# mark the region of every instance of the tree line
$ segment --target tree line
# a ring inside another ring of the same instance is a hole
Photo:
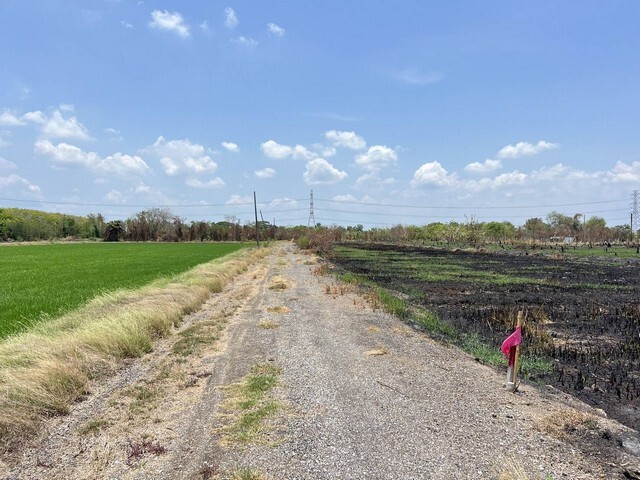
[[[236,216],[226,216],[222,222],[193,221],[189,223],[166,208],[153,208],[139,212],[124,220],[106,221],[100,213],[81,216],[14,208],[0,208],[0,241],[31,241],[61,239],[89,239],[109,241],[251,241],[256,239],[256,223],[241,224]],[[516,226],[510,222],[478,222],[475,217],[467,218],[465,222],[435,222],[423,225],[398,225],[386,228],[374,228],[366,229],[361,225],[344,227],[318,225],[314,228],[333,241],[353,240],[380,242],[435,242],[479,244],[486,242],[550,242],[561,243],[569,240],[581,243],[626,243],[634,241],[630,225],[607,226],[605,220],[600,217],[585,218],[582,214],[569,216],[553,211],[545,218],[530,218],[521,226]],[[277,226],[264,221],[258,223],[258,234],[261,239],[292,240],[299,239],[308,233],[305,226]]]

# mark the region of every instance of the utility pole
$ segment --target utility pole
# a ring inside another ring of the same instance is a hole
[[[312,191],[311,189],[310,196],[310,210],[308,222],[308,227],[311,225],[316,226],[316,222],[314,214],[313,189]]]
[[[640,190],[634,190],[632,194],[632,202],[633,212],[631,216],[632,242],[634,239],[636,233],[638,229],[638,221],[640,213],[639,211],[640,205]]]
[[[255,191],[253,192],[254,198],[254,206],[255,216],[256,234],[256,238],[257,246],[259,246],[260,245],[259,236],[258,222],[257,209],[256,192]]]

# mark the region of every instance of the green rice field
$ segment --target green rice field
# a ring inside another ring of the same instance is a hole
[[[81,243],[77,244],[43,244],[0,247],[0,338],[25,329],[44,318],[58,316],[81,305],[99,294],[120,289],[128,289],[140,287],[160,277],[170,277],[183,272],[197,265],[226,255],[247,246],[236,243]]]

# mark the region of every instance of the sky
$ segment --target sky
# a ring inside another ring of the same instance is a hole
[[[243,222],[253,221],[253,191],[264,220],[281,225],[308,224],[312,189],[316,223],[374,227],[451,221],[510,221],[516,225],[551,212],[604,217],[610,227],[630,222],[632,192],[640,187],[640,1],[570,1],[388,1],[374,0],[224,1],[48,0],[44,1],[0,0],[0,207],[17,207],[76,214],[101,213],[107,220],[124,219],[147,208],[167,208],[187,221],[221,221],[233,215]]]

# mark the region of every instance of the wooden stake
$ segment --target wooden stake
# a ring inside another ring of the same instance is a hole
[[[517,374],[519,355],[520,345],[515,346],[515,355],[513,369],[513,392],[517,391],[518,386],[517,379]],[[517,323],[516,328],[522,328],[522,323],[523,317],[524,315],[522,311],[519,311],[517,315]]]

